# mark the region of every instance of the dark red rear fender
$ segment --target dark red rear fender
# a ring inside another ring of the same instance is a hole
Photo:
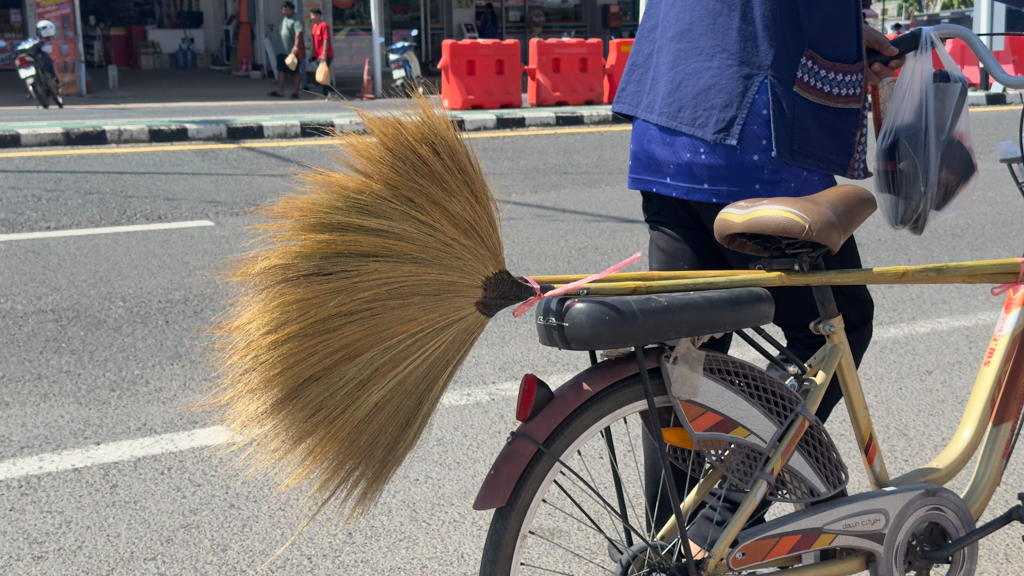
[[[539,442],[544,442],[552,431],[575,410],[587,400],[617,381],[638,373],[637,363],[634,354],[625,357],[604,361],[592,366],[574,377],[557,389],[551,402],[534,418],[519,426],[517,432],[527,435]],[[506,444],[489,470],[473,506],[474,510],[487,510],[504,506],[522,473],[536,452],[536,446],[521,438],[517,438]],[[658,366],[658,348],[649,348],[645,352],[648,370]]]

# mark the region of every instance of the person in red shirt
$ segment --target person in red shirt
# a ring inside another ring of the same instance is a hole
[[[331,31],[327,23],[323,21],[322,12],[319,8],[313,8],[310,12],[310,17],[312,24],[313,49],[310,54],[309,61],[311,63],[318,60],[325,61],[329,68],[334,56]],[[332,89],[331,85],[323,85],[323,95],[328,98]]]

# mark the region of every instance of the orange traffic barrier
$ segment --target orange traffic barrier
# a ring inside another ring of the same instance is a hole
[[[608,58],[605,67],[605,72],[603,84],[603,103],[608,104],[612,103],[619,87],[633,43],[633,39],[614,39],[609,42],[609,49]]]
[[[535,38],[530,40],[529,64],[526,68],[528,79],[527,95],[529,105],[573,105],[597,103],[603,101],[604,64],[602,39],[557,39],[543,40]]]
[[[437,66],[442,72],[441,93],[442,107],[453,110],[486,109],[522,106],[522,80],[523,66],[520,59],[520,43],[516,40],[502,41],[491,39],[457,41],[449,39],[442,42],[442,56]]]

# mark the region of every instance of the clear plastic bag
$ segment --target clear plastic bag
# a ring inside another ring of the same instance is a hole
[[[967,80],[943,46],[929,30],[924,29],[918,50],[908,55],[888,104],[877,144],[876,159],[876,197],[881,211],[892,227],[921,234],[932,217],[952,214],[971,188],[977,169],[975,154],[971,145],[967,101]],[[933,48],[942,63],[942,68],[934,68],[932,53]]]
[[[703,375],[703,369],[705,352],[697,347],[708,339],[704,336],[702,339],[688,338],[680,340],[678,344],[673,351],[664,353],[659,360],[663,376],[668,381],[670,394],[677,400],[690,400],[698,396]]]

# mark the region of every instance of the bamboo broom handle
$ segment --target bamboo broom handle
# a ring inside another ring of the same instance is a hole
[[[751,271],[738,274],[733,273],[694,277],[692,272],[687,276],[665,279],[665,274],[681,274],[660,272],[651,280],[621,281],[622,276],[647,278],[646,273],[611,275],[584,287],[584,293],[594,295],[615,295],[646,294],[746,287],[900,284],[1003,284],[1016,282],[1021,274],[1021,263],[1017,258],[959,263],[887,267],[867,269],[805,272],[777,272]],[[567,278],[578,279],[586,276],[533,277],[540,284],[562,285]],[[557,278],[563,282],[555,283],[548,282],[548,278]]]
[[[733,276],[747,276],[755,274],[763,274],[767,272],[756,270],[701,270],[697,271],[664,271],[630,272],[613,274],[593,282],[620,282],[637,281],[646,282],[666,280],[673,280],[703,278],[717,278]],[[558,285],[566,284],[583,279],[587,275],[550,275],[546,276],[535,276],[531,277],[539,284]]]

